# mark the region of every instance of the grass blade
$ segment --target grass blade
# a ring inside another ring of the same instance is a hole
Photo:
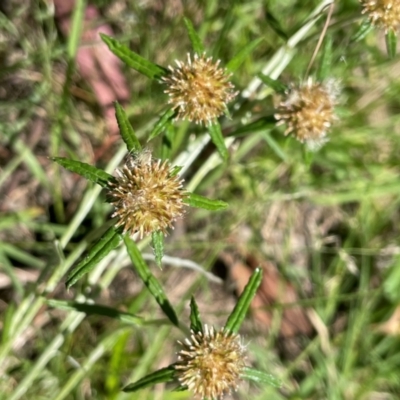
[[[135,268],[139,276],[142,280],[159,305],[162,310],[174,325],[178,326],[179,324],[178,319],[175,312],[166,295],[161,285],[151,272],[135,243],[131,238],[125,235],[124,240],[128,253]]]
[[[257,75],[264,84],[272,89],[276,92],[282,94],[284,94],[288,90],[287,86],[278,81],[271,78],[261,73]]]
[[[332,37],[328,35],[325,39],[325,41],[320,61],[319,70],[318,68],[317,76],[318,80],[323,81],[328,77],[330,76],[330,71],[332,63]]]
[[[162,258],[164,254],[164,234],[160,231],[156,231],[152,233],[152,242],[155,255],[155,260],[158,266],[161,268],[162,262]]]
[[[158,136],[166,127],[169,123],[173,116],[174,116],[175,112],[176,111],[171,108],[169,108],[159,119],[150,133],[148,140],[147,139],[148,142]]]
[[[213,142],[217,148],[218,151],[224,161],[228,160],[228,151],[225,145],[224,137],[223,137],[220,125],[217,121],[215,121],[210,125],[209,126],[209,133]]]
[[[48,299],[47,304],[52,307],[59,309],[75,311],[84,313],[87,315],[100,315],[119,320],[122,322],[127,323],[133,325],[143,325],[144,319],[133,314],[127,312],[123,312],[110,307],[94,304],[82,303],[71,301]]]
[[[356,33],[351,37],[350,41],[352,42],[356,42],[360,41],[366,37],[369,32],[373,29],[373,26],[368,19],[364,19]]]
[[[225,331],[230,332],[237,333],[244,319],[248,309],[251,303],[262,280],[262,268],[256,268],[249,280],[240,297],[239,298],[237,303],[230,316],[229,317],[225,326]]]
[[[200,38],[195,30],[193,25],[191,21],[189,19],[185,18],[184,17],[184,22],[186,26],[188,33],[194,52],[200,56],[201,55],[205,52],[205,50]]]
[[[173,365],[167,367],[154,372],[141,379],[136,382],[130,384],[123,389],[124,392],[134,392],[150,386],[152,386],[158,383],[169,382],[174,380],[175,374],[175,370]]]
[[[272,375],[263,372],[247,367],[245,367],[242,371],[240,376],[244,379],[254,381],[260,383],[267,384],[277,388],[280,388],[282,385],[282,381]]]
[[[141,146],[139,140],[138,140],[132,127],[124,110],[117,101],[114,103],[115,109],[115,113],[119,128],[121,136],[125,143],[127,147],[128,152],[137,151],[141,150]]]
[[[108,254],[120,244],[121,238],[119,233],[115,227],[110,227],[104,234],[96,243],[91,249],[88,254],[71,272],[68,276],[66,283],[66,287],[69,288],[77,282],[81,277],[89,272]]]
[[[196,302],[193,296],[191,297],[190,306],[191,311],[190,314],[190,327],[191,331],[195,332],[195,333],[204,331],[203,330],[203,328],[202,323],[200,317],[200,313]]]
[[[116,40],[104,34],[100,34],[102,39],[113,53],[122,61],[129,67],[135,69],[135,70],[151,79],[159,79],[167,73],[167,70],[147,60],[141,56],[131,50]]]
[[[78,174],[84,177],[90,181],[98,184],[103,187],[108,187],[108,182],[114,180],[113,176],[104,171],[93,166],[82,162],[61,157],[52,157],[51,159],[66,169],[70,171]]]
[[[240,66],[249,56],[263,40],[263,38],[259,38],[254,40],[249,43],[238,52],[234,58],[230,60],[228,64],[226,65],[226,69],[230,72],[235,72]]]
[[[188,205],[192,207],[201,208],[212,211],[215,211],[224,209],[228,207],[228,205],[226,202],[219,200],[213,200],[194,193],[188,193],[188,195],[184,198],[183,202]]]
[[[386,45],[388,56],[392,59],[396,56],[397,46],[397,37],[396,33],[393,29],[389,29],[389,30],[385,36]]]

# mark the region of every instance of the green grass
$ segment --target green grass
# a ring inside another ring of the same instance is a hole
[[[102,12],[101,18],[114,26],[115,38],[145,58],[164,67],[185,58],[191,47],[182,16],[189,17],[208,51],[225,65],[251,42],[262,39],[233,74],[232,80],[240,94],[230,112],[232,119],[220,119],[229,149],[229,161],[224,163],[202,127],[187,123],[174,123],[168,132],[173,148],[164,147],[160,135],[149,146],[184,168],[186,189],[230,204],[226,211],[190,210],[175,231],[166,238],[165,254],[192,261],[214,272],[220,253],[251,254],[261,262],[267,260],[274,264],[281,279],[291,284],[298,298],[286,305],[279,300],[264,307],[273,317],[268,330],[248,317],[241,332],[249,350],[249,364],[282,379],[283,388],[242,384],[234,399],[343,400],[398,400],[400,391],[400,324],[385,324],[400,305],[399,242],[400,158],[399,82],[399,56],[388,58],[382,31],[374,30],[357,43],[351,40],[362,20],[358,1],[337,2],[328,32],[333,44],[328,74],[340,81],[341,94],[337,120],[324,147],[310,155],[298,141],[284,136],[271,117],[280,97],[256,78],[260,72],[287,85],[306,79],[306,71],[324,25],[327,11],[318,19],[309,18],[326,2],[281,1],[185,2],[182,7],[158,7],[156,2],[115,1],[113,5],[100,0],[94,2]],[[111,210],[100,187],[88,183],[50,161],[49,157],[62,156],[94,164],[112,174],[127,153],[121,140],[100,160],[93,155],[107,137],[103,119],[95,102],[75,95],[77,87],[90,94],[92,89],[74,71],[74,61],[80,38],[84,1],[78,1],[69,38],[60,37],[51,9],[44,3],[34,2],[6,10],[0,14],[0,274],[10,282],[0,288],[0,399],[141,399],[189,399],[192,395],[161,386],[130,394],[121,392],[122,387],[175,360],[176,340],[183,340],[186,333],[169,323],[132,268],[124,246],[112,251],[86,276],[68,291],[64,288],[67,274],[108,227]],[[208,281],[204,274],[166,263],[162,271],[152,262],[151,269],[164,288],[181,321],[187,321],[190,296],[195,295],[204,321],[221,327],[237,301],[230,286]],[[161,85],[123,67],[132,94],[129,104],[123,106],[143,146],[168,101]],[[287,339],[279,334],[285,310],[300,306],[311,319],[314,333]],[[65,306],[67,300],[111,307],[108,317],[91,308],[86,314]],[[137,245],[144,254],[153,253],[146,239]],[[310,72],[316,74],[323,58],[321,49]],[[27,283],[22,278],[28,270],[36,277]]]

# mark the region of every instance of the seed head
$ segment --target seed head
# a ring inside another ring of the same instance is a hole
[[[177,376],[181,384],[189,389],[199,399],[221,399],[225,393],[229,393],[233,390],[237,390],[241,372],[245,365],[245,348],[241,342],[239,335],[226,333],[222,328],[220,331],[215,331],[213,327],[209,328],[205,324],[203,332],[192,333],[190,340],[186,339],[184,343],[178,342],[183,348],[178,354],[178,360],[175,366]]]
[[[210,123],[225,111],[228,103],[234,99],[238,92],[233,92],[234,86],[228,81],[231,76],[225,69],[219,67],[220,60],[214,63],[211,57],[206,58],[205,54],[199,56],[195,53],[193,62],[189,53],[187,56],[187,64],[176,60],[177,68],[169,66],[170,74],[162,78],[168,87],[165,91],[169,96],[169,102],[178,113],[176,119],[184,119],[198,123]]]
[[[367,15],[371,23],[377,27],[385,30],[385,34],[390,30],[396,32],[400,26],[400,0],[360,0],[363,7],[362,13]]]
[[[155,231],[160,231],[166,234],[168,228],[173,227],[172,223],[183,215],[183,200],[186,194],[182,189],[183,181],[174,173],[168,161],[157,160],[152,158],[150,152],[146,151],[130,159],[121,169],[117,169],[115,181],[109,182],[108,196],[110,203],[114,205],[115,210],[111,217],[119,217],[116,227],[123,226],[123,232],[134,233],[140,231],[140,238]]]
[[[329,129],[336,118],[334,111],[334,107],[337,102],[338,90],[336,81],[330,80],[325,83],[317,82],[314,83],[310,77],[306,82],[298,86],[292,86],[288,91],[285,100],[279,104],[275,118],[279,120],[277,126],[286,123],[287,127],[284,133],[287,136],[290,132],[301,142],[305,142],[308,147],[312,150],[316,150],[322,146],[327,140],[326,136]]]

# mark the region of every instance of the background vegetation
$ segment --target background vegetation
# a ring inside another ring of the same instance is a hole
[[[253,317],[248,319],[241,330],[249,349],[249,363],[283,379],[283,388],[242,386],[232,399],[333,399],[394,400],[400,397],[400,274],[399,270],[400,130],[399,111],[400,57],[388,58],[383,31],[374,30],[360,41],[352,40],[364,18],[358,1],[337,1],[326,37],[333,42],[328,74],[339,81],[342,89],[337,121],[330,133],[330,142],[311,156],[300,142],[284,136],[272,117],[280,96],[255,80],[260,71],[286,84],[302,82],[326,20],[327,9],[317,18],[311,18],[327,1],[168,1],[98,0],[90,3],[100,12],[91,26],[111,25],[113,36],[158,65],[172,65],[175,59],[184,59],[191,48],[182,16],[191,19],[210,53],[225,65],[250,41],[262,39],[231,78],[240,94],[229,119],[221,119],[230,154],[229,162],[223,164],[212,144],[204,143],[204,127],[186,123],[172,124],[168,136],[171,140],[170,159],[189,166],[184,176],[190,190],[229,202],[228,210],[217,213],[191,209],[167,238],[163,271],[151,265],[183,321],[187,321],[189,296],[195,295],[205,322],[221,327],[233,307],[237,295],[255,266],[264,267],[264,283],[253,305]],[[84,1],[77,1],[77,10],[65,35],[50,2],[9,0],[1,2],[0,27],[0,302],[1,330],[0,359],[0,399],[189,399],[189,392],[173,392],[161,385],[134,395],[120,392],[123,385],[173,361],[182,332],[168,324],[132,268],[124,246],[109,254],[89,275],[70,290],[65,289],[65,274],[103,232],[112,210],[100,188],[56,166],[48,157],[61,155],[106,168],[111,174],[124,158],[125,147],[105,116],[107,109],[79,68],[78,49],[94,43],[82,33]],[[163,86],[122,66],[130,96],[123,106],[143,144],[167,101]],[[107,306],[78,310],[70,301]],[[310,72],[314,75],[323,61],[321,50]],[[150,260],[153,252],[146,242],[141,243],[145,258]],[[147,325],[123,312],[158,321]],[[152,145],[160,155],[165,149],[160,141]]]

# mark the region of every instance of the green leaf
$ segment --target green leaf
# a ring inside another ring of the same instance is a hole
[[[269,132],[265,131],[266,132],[262,132],[262,137],[273,151],[282,161],[286,161],[287,157],[284,151],[281,147],[278,142],[274,140],[274,139],[270,134]]]
[[[139,276],[142,280],[159,305],[162,310],[174,325],[178,326],[179,324],[178,319],[175,312],[166,295],[161,285],[151,272],[135,243],[129,236],[125,236],[124,240],[128,253],[135,268]]]
[[[397,37],[396,33],[393,29],[389,29],[389,30],[385,36],[386,45],[388,56],[392,59],[396,56],[397,46]]]
[[[237,137],[244,136],[250,133],[254,133],[260,131],[269,130],[276,126],[276,120],[273,115],[271,115],[264,117],[260,118],[252,122],[239,127],[236,130],[229,134],[229,136]]]
[[[124,312],[105,306],[93,304],[81,303],[70,301],[58,300],[50,299],[46,301],[49,306],[59,309],[76,311],[84,313],[87,315],[99,315],[108,317],[119,320],[122,322],[135,325],[143,325],[144,319],[135,315],[130,313]]]
[[[88,164],[78,161],[60,157],[53,157],[51,159],[70,171],[78,174],[84,177],[90,181],[98,184],[103,187],[108,187],[108,182],[114,180],[113,176],[102,170]]]
[[[103,235],[93,246],[90,250],[86,257],[71,271],[67,278],[66,287],[69,288],[77,282],[81,277],[89,272],[107,255],[120,244],[121,240],[120,232],[114,227],[110,227]]]
[[[228,159],[228,151],[225,145],[224,137],[223,137],[220,125],[217,121],[215,121],[208,126],[209,133],[213,142],[217,148],[218,151],[224,161]]]
[[[167,367],[154,372],[154,373],[150,374],[143,378],[135,382],[130,384],[123,389],[124,392],[134,392],[153,385],[160,383],[173,381],[175,377],[175,369],[173,365]]]
[[[351,37],[350,41],[352,42],[356,42],[360,41],[365,38],[368,33],[373,29],[373,26],[368,19],[364,19],[359,27],[359,28],[355,34]]]
[[[281,388],[282,384],[281,380],[271,375],[245,366],[241,373],[241,377],[244,379],[254,381],[260,383],[267,384],[277,388]]]
[[[184,197],[183,202],[188,205],[192,207],[201,208],[212,211],[220,210],[224,209],[228,207],[228,205],[226,202],[219,200],[213,200],[194,193],[188,193],[186,197]]]
[[[179,174],[179,173],[182,169],[184,167],[180,166],[174,166],[170,171],[170,177],[173,177]]]
[[[284,31],[280,23],[270,11],[269,9],[265,14],[265,18],[269,25],[276,34],[283,39],[284,39],[285,43],[289,38],[288,36]]]
[[[249,56],[255,49],[263,40],[263,38],[259,38],[250,42],[235,55],[233,59],[232,58],[226,66],[226,69],[231,72],[235,72],[240,66]]]
[[[261,73],[257,75],[264,84],[272,89],[276,92],[282,94],[283,94],[288,91],[288,87],[280,82],[269,77]]]
[[[174,111],[171,107],[165,111],[165,112],[159,119],[150,133],[148,140],[147,139],[148,142],[156,137],[165,129],[166,129],[167,124],[169,124],[175,114],[175,109]]]
[[[128,152],[130,153],[134,151],[138,151],[141,150],[141,146],[139,140],[138,140],[132,127],[124,110],[117,101],[114,103],[115,109],[115,113],[119,128],[121,136],[125,143],[127,147]]]
[[[195,333],[204,331],[203,330],[203,328],[198,307],[196,302],[193,296],[191,297],[190,306],[191,311],[190,314],[190,327],[191,331],[195,332]]]
[[[205,50],[200,38],[195,30],[193,25],[191,21],[189,19],[185,18],[184,17],[184,22],[186,26],[188,33],[194,52],[200,56],[205,52]]]
[[[325,39],[325,41],[320,61],[319,70],[318,68],[317,77],[320,82],[321,81],[325,80],[326,78],[330,76],[330,71],[332,63],[332,38],[329,34]]]
[[[156,231],[152,233],[152,242],[155,256],[155,260],[157,264],[157,266],[161,268],[162,264],[162,258],[164,254],[164,234],[160,231]]]
[[[388,267],[388,272],[386,277],[383,283],[383,288],[385,293],[390,300],[394,303],[398,303],[400,300],[400,257],[398,256],[393,260],[393,264],[389,269]]]
[[[262,268],[257,268],[253,273],[238,300],[235,307],[232,312],[227,321],[224,330],[227,332],[237,333],[238,332],[247,312],[250,305],[255,295],[258,288],[262,281]]]
[[[116,40],[102,33],[99,33],[102,39],[113,53],[120,59],[129,67],[135,69],[135,70],[151,79],[159,79],[163,76],[168,72],[165,68],[159,66],[147,60],[141,56],[131,50]]]

